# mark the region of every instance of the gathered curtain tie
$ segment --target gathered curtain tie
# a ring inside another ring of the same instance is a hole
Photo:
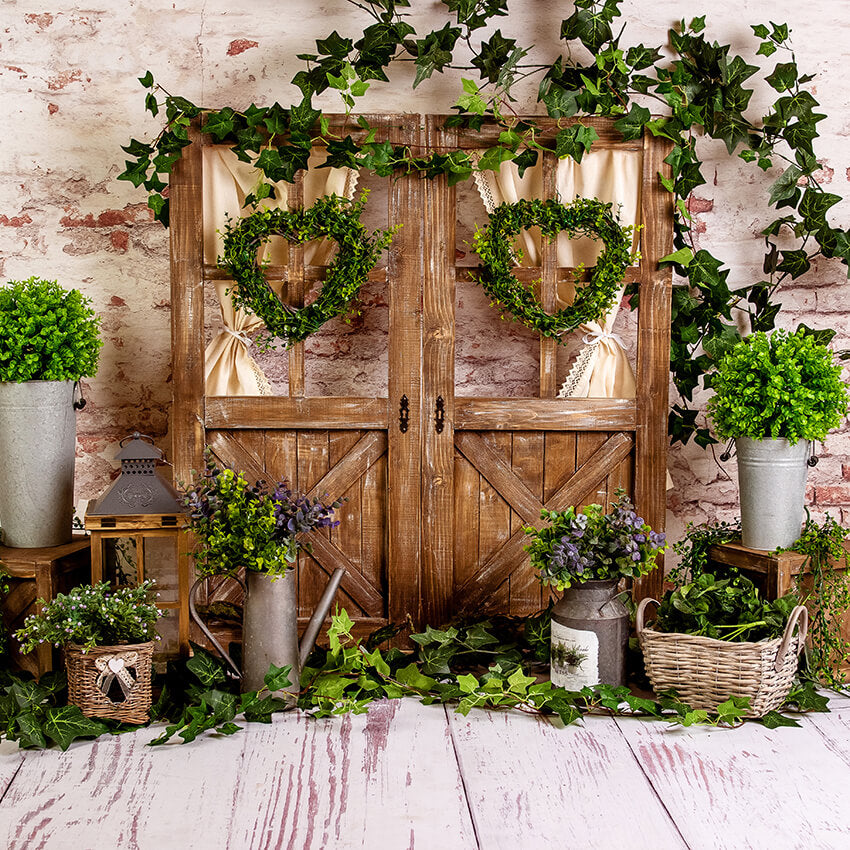
[[[244,331],[239,331],[231,328],[224,324],[223,331],[226,333],[236,338],[240,342],[247,347],[252,346],[252,341]]]
[[[583,342],[589,346],[594,346],[605,340],[611,340],[618,345],[624,351],[626,347],[622,339],[618,334],[600,329],[590,332],[583,337]]]
[[[132,651],[101,656],[95,659],[95,665],[99,672],[95,685],[107,698],[112,682],[117,679],[126,700],[137,681],[128,669],[136,666],[139,659],[138,652]]]

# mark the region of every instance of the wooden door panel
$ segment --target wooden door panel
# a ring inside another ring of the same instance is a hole
[[[337,600],[354,619],[386,621],[387,555],[387,435],[384,431],[338,430],[275,430],[208,431],[208,440],[217,458],[223,463],[245,472],[249,479],[267,479],[271,484],[285,478],[294,489],[333,500],[341,497],[346,499],[338,512],[338,528],[319,530],[311,534],[313,554],[300,554],[296,573],[299,615],[302,619],[310,616],[323,591],[329,575],[340,565],[346,569]],[[239,601],[241,591],[235,583],[216,581],[210,587],[210,597]]]
[[[603,432],[481,432],[455,431],[454,498],[455,519],[454,592],[455,607],[468,614],[477,611],[501,611],[513,614],[527,614],[544,606],[547,593],[540,587],[525,551],[527,540],[522,527],[540,524],[541,508],[564,510],[567,506],[611,501],[618,486],[631,486],[634,441],[631,435]]]

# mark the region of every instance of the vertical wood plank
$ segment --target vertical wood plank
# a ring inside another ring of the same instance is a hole
[[[544,445],[544,484],[543,489],[544,503],[548,501],[563,485],[572,475],[576,469],[576,432],[558,432],[545,432]]]
[[[544,493],[544,432],[515,432],[513,436],[512,451],[512,469],[538,499],[543,501]],[[511,576],[510,595],[510,613],[516,615],[526,615],[542,608],[543,590],[527,557],[521,566],[516,569]],[[512,510],[510,533],[514,534],[527,524]]]
[[[479,501],[480,473],[461,455],[456,452],[453,474],[453,512],[454,522],[458,532],[454,537],[453,553],[454,557],[454,582],[458,587],[477,571],[480,562],[479,553]],[[435,621],[430,624],[437,625],[443,621]]]
[[[455,284],[456,194],[443,174],[437,178],[423,181],[426,259],[424,267],[423,320],[423,383],[422,402],[423,438],[422,497],[423,523],[422,554],[423,578],[423,618],[428,622],[445,622],[450,616],[454,573],[452,560],[455,534],[453,476],[454,468]],[[432,116],[427,119],[427,145],[430,150],[456,145],[455,131],[441,129],[442,118]],[[436,433],[434,419],[438,396],[443,398],[445,410],[443,433]]]
[[[304,245],[290,242],[288,248],[286,296],[287,303],[299,307],[303,305],[305,296],[304,267]],[[304,342],[298,342],[289,349],[288,360],[289,397],[303,397],[305,393],[305,377]],[[289,201],[288,205],[290,209],[302,208],[304,204],[303,183],[303,171],[296,176],[295,182],[289,187]]]
[[[541,241],[541,301],[544,310],[550,314],[556,310],[558,266],[557,238],[550,240],[542,236]],[[540,335],[540,398],[555,398],[557,391],[557,341]],[[556,184],[556,169],[557,159],[554,154],[541,152],[543,173],[543,194],[545,199],[555,198],[557,193]]]
[[[663,724],[620,718],[616,721],[649,780],[692,850],[774,850],[793,847],[842,848],[850,847],[850,824],[846,816],[846,788],[850,779],[850,766],[831,750],[806,718],[801,729],[789,729],[787,735],[750,722],[735,730],[696,728],[678,732],[665,729]]]
[[[374,463],[367,471],[360,482],[361,494],[361,570],[375,587],[387,589],[387,548],[386,544],[387,488],[387,458],[385,454]],[[382,613],[386,617],[386,606]]]
[[[205,438],[204,423],[204,351],[203,256],[202,147],[198,118],[189,127],[190,146],[184,148],[171,174],[169,184],[170,225],[169,229],[171,296],[172,398],[171,415],[171,459],[175,481],[191,481],[193,470],[202,470]],[[180,595],[179,622],[179,635],[188,636],[188,589]],[[188,652],[188,643],[181,638],[181,653]]]
[[[265,441],[265,467],[269,475],[276,480],[286,480],[291,488],[299,489],[297,457],[297,433],[293,430],[267,430]],[[300,566],[295,571],[296,593],[296,599],[300,599]]]
[[[391,412],[388,435],[388,554],[389,566],[388,609],[390,619],[399,623],[409,614],[418,625],[421,618],[422,571],[421,534],[423,496],[421,479],[423,415],[421,397],[422,377],[422,228],[423,210],[428,209],[423,200],[423,186],[432,183],[411,175],[393,178],[390,185],[389,224],[405,223],[395,236],[388,260],[389,319],[389,404]],[[384,120],[390,142],[395,145],[419,145],[419,116],[397,115]],[[406,394],[410,408],[408,430],[401,433],[398,418],[399,402]]]
[[[359,478],[343,495],[344,501],[337,513],[340,524],[337,528],[330,530],[330,539],[357,566],[361,566],[361,523],[362,519],[361,482]],[[353,447],[365,432],[359,431],[329,431],[329,465],[332,469],[349,449]]]
[[[492,554],[506,543],[511,534],[511,508],[496,489],[481,474],[479,486],[479,564],[484,563]],[[510,604],[512,575],[506,571],[492,593],[488,596],[485,607],[487,612],[508,612]],[[511,432],[483,432],[481,436],[483,440],[495,453],[509,462],[511,457],[512,436]],[[464,534],[465,530],[458,527],[457,534]]]
[[[229,850],[266,850],[271,847],[298,850],[329,850],[333,848],[443,848],[447,850],[478,850],[461,779],[444,712],[438,706],[423,706],[413,699],[383,701],[370,707],[369,714],[314,720],[302,715],[275,716],[273,724],[258,728],[247,745],[240,767],[243,779],[236,785],[229,808],[233,821],[224,843],[207,834],[208,847],[225,847]]]
[[[576,434],[576,470],[580,469],[593,453],[604,444],[609,435],[605,432],[592,431]],[[595,503],[604,505],[607,497],[607,476],[596,489],[582,496],[582,501],[579,507],[583,509],[588,504]]]
[[[669,376],[672,268],[659,269],[658,261],[673,251],[673,220],[672,197],[660,184],[659,173],[668,179],[672,169],[663,161],[670,149],[670,143],[646,133],[644,139],[642,202],[641,273],[638,329],[636,382],[637,420],[635,458],[635,503],[640,513],[655,530],[664,531],[666,514],[667,421],[669,409]],[[663,584],[663,557],[659,555],[659,568],[634,584],[635,600],[651,595],[659,599]]]
[[[298,488],[307,492],[328,470],[328,431],[302,431],[297,433]],[[298,559],[298,616],[311,616],[324,588],[326,577],[324,571],[313,558],[302,552]],[[345,605],[350,612],[360,610],[351,603],[349,598],[345,598]],[[312,534],[329,537],[329,529],[317,529]],[[340,589],[338,597],[342,605],[344,594]]]
[[[525,850],[529,848],[606,848],[687,850],[687,847],[644,776],[621,733],[609,717],[589,717],[581,727],[559,728],[547,721],[506,712],[475,712],[464,718],[446,708],[479,844],[488,850]],[[494,765],[494,754],[498,753],[499,768]]]

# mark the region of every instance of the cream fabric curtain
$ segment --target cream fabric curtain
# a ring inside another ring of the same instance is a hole
[[[271,388],[265,375],[249,353],[251,342],[249,334],[262,326],[262,321],[254,314],[234,307],[228,291],[234,285],[228,281],[216,281],[216,291],[220,304],[223,329],[211,342],[205,353],[206,394],[212,396],[271,395]],[[223,241],[220,231],[228,217],[239,218],[247,212],[242,208],[245,198],[256,186],[260,175],[249,163],[242,162],[226,147],[210,146],[203,149],[204,249],[204,263],[214,264],[222,251]],[[304,177],[304,205],[310,206],[321,196],[331,194],[352,198],[357,184],[357,173],[348,169],[317,169],[325,159],[321,151],[310,156],[310,167]],[[334,248],[332,240],[313,240],[304,247],[305,264],[323,265],[327,263]],[[288,241],[274,237],[264,248],[260,259],[268,258],[274,265],[285,265],[288,260]],[[282,182],[275,184],[276,198],[264,200],[263,205],[270,208],[287,209],[290,184]]]
[[[585,154],[581,165],[570,159],[558,160],[555,185],[559,196],[565,204],[577,197],[593,198],[613,203],[623,226],[639,224],[642,157],[639,151],[598,150]],[[636,395],[634,374],[620,338],[612,332],[622,297],[622,290],[603,321],[580,326],[585,344],[559,393],[559,397],[609,397],[632,398]],[[513,203],[522,198],[542,197],[542,161],[527,170],[521,179],[515,163],[505,162],[498,174],[491,171],[475,173],[476,184],[489,213],[502,202]],[[587,238],[572,240],[564,233],[556,240],[559,266],[593,265],[602,248],[599,242]],[[521,233],[522,266],[540,266],[541,233],[533,229]],[[559,288],[559,307],[563,307],[573,297],[572,283],[563,283]]]

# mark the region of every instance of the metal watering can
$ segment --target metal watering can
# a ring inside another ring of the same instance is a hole
[[[237,578],[245,591],[243,626],[243,667],[241,671],[229,654],[225,651],[198,614],[195,603],[197,592],[207,578],[201,578],[195,582],[189,594],[189,615],[221,656],[234,676],[241,681],[241,691],[259,691],[264,685],[264,677],[272,663],[279,667],[291,666],[289,677],[292,684],[284,690],[293,694],[299,691],[301,669],[314,646],[318,634],[330,608],[345,570],[339,567],[332,575],[299,643],[297,631],[297,607],[294,569],[289,570],[284,576],[275,578],[263,573],[247,571],[246,581]]]

